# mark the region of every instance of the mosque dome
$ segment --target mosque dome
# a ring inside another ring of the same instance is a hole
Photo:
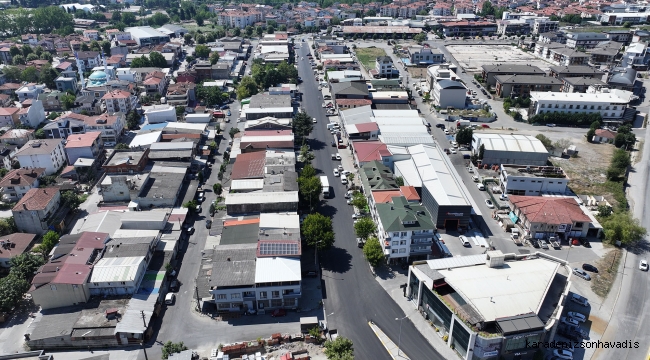
[[[89,79],[93,81],[106,81],[107,79],[107,74],[103,71],[97,71],[90,75]]]

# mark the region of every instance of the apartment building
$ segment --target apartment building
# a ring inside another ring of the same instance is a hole
[[[107,112],[112,113],[121,112],[125,114],[136,108],[137,104],[137,97],[133,95],[127,91],[121,90],[112,90],[114,91],[107,92],[102,98],[105,107]]]
[[[533,115],[558,112],[565,113],[600,113],[603,119],[607,120],[622,119],[626,112],[628,103],[636,98],[631,91],[619,90],[602,89],[599,91],[593,91],[585,93],[566,93],[544,92],[530,92],[531,103],[529,114]]]
[[[248,26],[253,26],[255,23],[264,21],[263,15],[261,12],[253,10],[246,11],[238,10],[225,10],[217,14],[218,24],[222,26],[236,27],[242,29]]]
[[[45,168],[45,175],[51,175],[57,172],[66,162],[66,158],[63,143],[60,139],[41,139],[39,140],[32,140],[28,142],[16,153],[15,158],[20,164],[22,168]]]

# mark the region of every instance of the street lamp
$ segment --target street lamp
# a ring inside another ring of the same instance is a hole
[[[403,321],[401,321],[405,319],[410,315],[407,315],[401,318],[395,318],[395,320],[400,322],[400,330],[398,340],[398,350],[397,357],[401,356],[400,355],[401,338],[402,326]]]

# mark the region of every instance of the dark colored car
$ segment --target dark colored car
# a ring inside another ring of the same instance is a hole
[[[538,241],[533,239],[532,241],[531,239],[532,244],[534,247],[535,248],[540,248],[540,246],[538,242]]]
[[[210,229],[212,224],[212,220],[208,219],[207,221],[206,219],[206,228]]]
[[[282,309],[275,309],[271,314],[272,317],[279,317],[286,316],[286,310]]]
[[[594,266],[586,263],[582,265],[582,269],[588,271],[592,272],[597,273],[599,272],[597,268]]]
[[[178,292],[180,285],[179,281],[175,279],[171,281],[169,289],[173,292]]]
[[[443,124],[436,124],[436,127],[439,128],[444,129],[445,127],[445,125]]]
[[[591,246],[590,247],[590,242],[585,238],[579,238],[579,242],[585,247],[590,248]]]

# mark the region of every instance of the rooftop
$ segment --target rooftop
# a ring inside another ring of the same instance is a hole
[[[101,136],[101,132],[87,132],[83,134],[73,134],[68,136],[66,143],[65,148],[78,148],[91,147],[96,140]]]
[[[244,153],[237,156],[236,162],[232,165],[232,175],[231,177],[233,180],[244,179],[263,178],[264,174],[264,169],[266,154],[262,151],[258,151],[256,152]]]
[[[546,73],[541,69],[535,66],[527,65],[503,64],[493,65],[482,65],[482,69],[487,73],[518,74],[538,74],[542,75]]]
[[[239,286],[254,286],[256,277],[256,244],[241,245],[234,245],[218,246],[214,251],[213,258],[212,273],[210,281],[210,285],[216,288]]]
[[[541,178],[539,177],[548,178],[566,178],[567,176],[563,169],[559,167],[551,166],[527,166],[523,165],[501,164],[501,171],[504,172],[508,175],[522,177]]]
[[[144,256],[137,256],[133,257],[114,257],[104,258],[98,261],[94,266],[93,272],[90,281],[94,283],[107,282],[120,282],[135,281],[138,270],[145,258]]]
[[[110,166],[115,166],[125,164],[138,164],[144,155],[144,151],[114,151],[112,155],[103,165]]]
[[[21,169],[23,168],[11,170],[1,181],[0,179],[0,187],[23,186],[30,186],[45,172],[45,168],[41,168]]]
[[[18,202],[11,211],[23,211],[27,210],[34,211],[44,210],[53,199],[59,192],[59,189],[54,187],[49,187],[45,188],[33,188],[28,191]]]
[[[31,140],[18,150],[15,156],[25,156],[47,154],[51,154],[57,146],[62,144],[62,139],[41,139],[39,140]]]
[[[530,96],[533,101],[547,101],[570,102],[581,102],[596,103],[598,102],[614,104],[627,104],[636,97],[632,92],[623,90],[615,89],[611,90],[603,88],[604,92],[592,93],[571,93],[549,92],[540,92],[534,91],[530,92]]]
[[[291,103],[291,99],[290,95],[277,95],[259,94],[251,96],[250,100],[249,109],[260,108],[288,108],[292,107]]]
[[[25,252],[32,242],[33,242],[37,235],[33,234],[25,233],[15,233],[0,237],[0,257],[5,259],[14,257],[20,255]]]
[[[542,143],[536,137],[529,135],[515,135],[486,133],[474,133],[472,137],[480,139],[480,143],[485,146],[485,150],[510,151],[537,152],[535,153],[548,153],[548,152]],[[531,92],[536,94],[539,92]],[[539,94],[543,94],[541,91]]]
[[[400,186],[400,190],[374,190],[371,192],[375,203],[390,203],[394,197],[405,197],[407,201],[411,202],[413,201],[418,202],[420,201],[420,197],[417,193],[414,186]]]
[[[496,81],[505,84],[533,84],[556,85],[561,85],[563,82],[553,77],[537,75],[499,75],[495,77]]]
[[[427,209],[423,206],[410,203],[402,196],[392,198],[392,203],[377,203],[376,206],[377,213],[383,225],[386,232],[423,230],[434,230],[435,226]]]
[[[299,258],[291,258],[276,256],[278,257],[267,257],[257,258],[255,272],[255,283],[267,283],[286,282],[301,281],[301,267]]]
[[[512,204],[525,216],[530,223],[537,223],[557,225],[578,222],[591,222],[590,217],[585,214],[578,203],[575,198],[527,196],[521,196],[511,195],[509,199]]]
[[[246,244],[255,244],[258,242],[260,229],[259,222],[259,218],[254,219],[249,219],[241,221],[224,221],[220,244],[221,245]]]

